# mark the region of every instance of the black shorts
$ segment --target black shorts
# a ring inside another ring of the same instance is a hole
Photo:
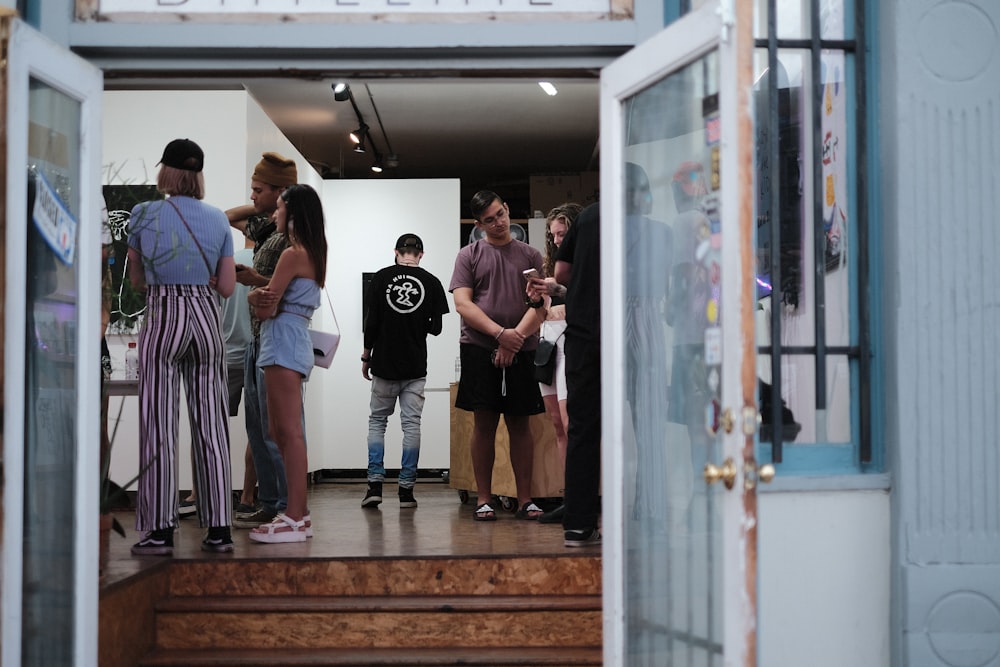
[[[513,364],[506,368],[497,368],[492,363],[492,350],[469,344],[460,344],[461,375],[454,407],[469,411],[483,410],[517,416],[528,416],[545,412],[537,381],[534,377],[534,351],[523,351],[518,353]]]

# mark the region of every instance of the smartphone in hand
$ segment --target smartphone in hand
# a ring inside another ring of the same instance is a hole
[[[522,272],[524,277],[526,281],[530,281],[531,279],[540,277],[537,270],[533,267]]]

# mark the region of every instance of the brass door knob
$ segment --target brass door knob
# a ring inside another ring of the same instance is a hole
[[[775,478],[776,470],[773,464],[768,463],[760,466],[757,474],[760,481],[764,483],[769,483]]]
[[[715,465],[711,463],[706,463],[704,470],[704,478],[706,483],[710,485],[715,483],[721,480],[727,489],[732,489],[735,483],[737,472],[735,464],[732,457],[728,457],[721,467]]]

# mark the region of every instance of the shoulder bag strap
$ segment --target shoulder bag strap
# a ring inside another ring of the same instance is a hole
[[[336,332],[339,333],[340,331],[339,324],[336,316],[335,311],[332,305],[332,301],[326,288],[324,286],[323,291],[326,296],[331,313],[333,317],[334,327],[336,328]]]
[[[169,198],[166,201],[172,206],[179,216],[195,243],[211,276],[215,275],[216,270],[212,268],[206,255],[203,249],[188,223],[181,212],[178,206]]]

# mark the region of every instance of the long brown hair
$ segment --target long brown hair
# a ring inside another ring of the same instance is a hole
[[[551,231],[551,225],[554,221],[562,219],[568,230],[572,226],[583,207],[579,204],[572,202],[567,202],[551,209],[546,218],[545,235],[545,250],[544,265],[545,275],[549,277],[554,275],[554,267],[558,248],[555,244],[553,235]]]
[[[304,184],[295,184],[286,188],[280,196],[285,203],[288,225],[289,242],[300,245],[307,251],[316,273],[316,281],[322,288],[325,284],[328,245],[325,233],[325,223],[321,200],[316,192],[311,186]]]

